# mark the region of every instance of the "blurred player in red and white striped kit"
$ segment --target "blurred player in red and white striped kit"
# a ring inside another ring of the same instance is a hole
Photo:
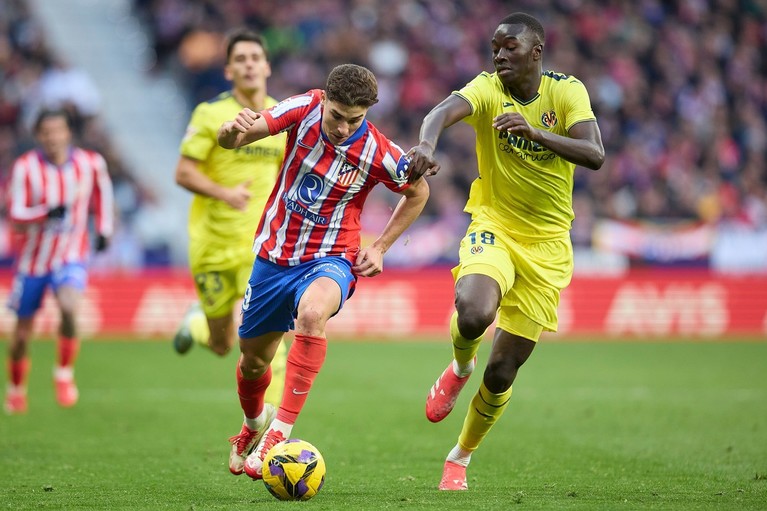
[[[28,344],[33,332],[34,320],[47,288],[51,288],[61,313],[54,380],[57,402],[66,407],[76,404],[79,393],[74,381],[74,364],[79,348],[76,319],[79,302],[87,283],[87,265],[90,254],[89,215],[94,214],[96,235],[95,249],[100,252],[106,248],[113,231],[113,191],[105,160],[96,152],[72,146],[73,136],[70,117],[65,110],[44,110],[38,116],[33,129],[39,147],[23,154],[14,163],[9,191],[9,217],[20,234],[16,254],[16,272],[8,307],[16,312],[17,320],[9,345],[8,374],[9,379],[4,408],[8,414],[23,413],[27,408],[26,382],[29,369]]]

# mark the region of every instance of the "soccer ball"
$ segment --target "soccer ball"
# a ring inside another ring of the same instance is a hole
[[[299,500],[307,500],[318,494],[324,483],[326,468],[324,460],[318,449],[308,442],[300,439],[293,438],[279,443],[270,449],[264,458],[262,472],[263,480],[266,487],[273,496],[280,500],[286,501]]]

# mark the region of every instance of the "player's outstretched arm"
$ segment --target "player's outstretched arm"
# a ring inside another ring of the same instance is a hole
[[[493,127],[500,131],[505,131],[538,143],[547,148],[566,160],[578,165],[597,171],[604,163],[605,153],[599,128],[595,121],[580,122],[571,127],[567,136],[558,135],[545,130],[533,128],[522,115],[516,112],[508,112],[494,118]]]
[[[410,176],[408,182],[413,183],[422,176],[431,176],[437,174],[440,169],[440,165],[433,156],[440,136],[443,130],[471,114],[471,108],[468,102],[460,97],[451,94],[429,112],[423,121],[420,130],[419,144],[409,150],[408,155],[411,161],[409,167]]]
[[[224,122],[219,129],[217,135],[217,140],[220,146],[229,149],[234,149],[261,139],[271,135],[265,118],[259,113],[255,112],[251,109],[245,108],[238,113],[234,120]]]
[[[380,236],[368,247],[362,249],[359,253],[353,271],[359,276],[371,277],[380,274],[383,270],[383,255],[401,235],[417,218],[424,208],[429,196],[429,187],[424,179],[419,179],[402,192],[403,196],[391,216]]]

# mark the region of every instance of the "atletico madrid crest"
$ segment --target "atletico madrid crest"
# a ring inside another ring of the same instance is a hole
[[[345,161],[342,166],[339,172],[337,182],[344,186],[348,186],[352,184],[357,178],[359,174],[359,168],[354,165],[350,163]]]

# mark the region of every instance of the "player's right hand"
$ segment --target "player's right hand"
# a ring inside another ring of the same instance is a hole
[[[239,112],[233,122],[233,128],[245,134],[254,124],[257,119],[261,117],[261,114],[254,111],[248,108],[245,108]]]
[[[423,176],[432,176],[437,174],[440,169],[440,165],[434,157],[432,148],[427,145],[421,144],[410,149],[407,155],[410,160],[409,169],[408,168],[409,175],[408,182],[413,183]]]
[[[240,211],[246,211],[252,195],[251,191],[249,190],[249,186],[252,181],[248,180],[229,189],[224,199],[225,202],[231,207]]]
[[[102,252],[106,250],[108,248],[109,244],[109,238],[101,234],[99,234],[96,239],[96,241],[95,248],[96,252]]]
[[[48,219],[61,219],[66,216],[67,208],[63,205],[59,205],[59,206],[49,209],[47,216]]]

